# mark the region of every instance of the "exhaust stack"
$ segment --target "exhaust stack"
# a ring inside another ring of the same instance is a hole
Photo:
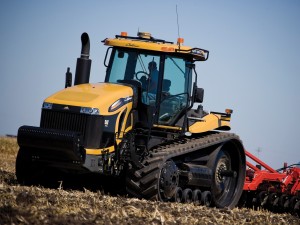
[[[92,60],[89,59],[90,45],[89,37],[87,33],[82,33],[81,38],[82,45],[81,54],[80,58],[77,58],[77,63],[76,68],[74,85],[84,84],[85,83],[89,83],[90,74],[91,64]]]

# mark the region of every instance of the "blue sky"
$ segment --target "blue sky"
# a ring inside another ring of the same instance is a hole
[[[174,1],[169,0],[135,1],[105,1],[53,0],[45,1],[32,0],[24,1],[0,0],[0,26],[1,30],[0,43],[0,102],[2,107],[0,111],[0,135],[17,134],[18,127],[22,125],[39,125],[41,105],[46,97],[64,87],[65,72],[68,66],[75,75],[76,58],[80,55],[81,46],[80,37],[82,32],[88,32],[91,40],[91,59],[93,59],[90,82],[99,82],[104,80],[105,69],[103,63],[106,47],[100,42],[107,37],[112,37],[122,31],[127,31],[129,35],[135,36],[138,30],[151,32],[154,37],[176,42],[178,35],[176,13],[176,4],[178,9],[180,34],[184,39],[186,45],[210,50],[210,59],[203,63],[198,63],[196,67],[199,76],[197,84],[205,89],[203,108],[209,111],[223,111],[227,108],[233,108],[232,123],[232,131],[240,136],[246,149],[257,156],[260,148],[259,158],[278,169],[286,160],[289,164],[300,162],[299,138],[300,116],[300,43],[300,2],[296,0],[242,1],[208,1],[196,0]]]

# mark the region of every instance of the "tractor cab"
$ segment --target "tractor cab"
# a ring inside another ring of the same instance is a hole
[[[195,57],[195,53],[189,48],[183,48],[180,44],[176,45],[168,41],[153,39],[149,33],[139,33],[139,37],[129,37],[125,35],[118,36],[114,39],[105,39],[104,44],[114,46],[109,48],[106,57],[110,54],[110,58],[107,67],[105,82],[131,85],[136,91],[137,105],[140,124],[151,127],[168,126],[181,128],[184,120],[182,119],[187,111],[192,107],[195,97],[193,93],[197,93],[195,84],[197,79],[193,74]],[[198,57],[206,61],[204,54],[209,52],[200,49]]]

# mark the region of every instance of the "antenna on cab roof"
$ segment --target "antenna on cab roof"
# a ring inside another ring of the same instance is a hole
[[[180,37],[180,33],[179,22],[179,17],[177,7],[177,3],[176,5],[176,9],[177,21],[178,35],[177,44],[180,50],[181,43],[182,45],[184,41],[184,39]]]
[[[180,38],[180,34],[179,25],[179,17],[177,8],[177,4],[176,3],[176,8],[177,22],[178,36],[178,38]]]

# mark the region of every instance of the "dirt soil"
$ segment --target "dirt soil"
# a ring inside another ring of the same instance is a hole
[[[202,206],[196,206],[192,204],[166,203],[135,199],[124,196],[111,196],[103,194],[101,191],[91,191],[83,187],[82,191],[78,190],[66,190],[61,183],[55,188],[51,189],[38,186],[22,186],[18,184],[15,175],[15,161],[18,148],[15,138],[0,137],[0,224],[163,224],[266,224],[300,224],[300,218],[289,214],[275,214],[264,210],[240,209],[236,208],[232,210],[224,209],[209,208]]]

